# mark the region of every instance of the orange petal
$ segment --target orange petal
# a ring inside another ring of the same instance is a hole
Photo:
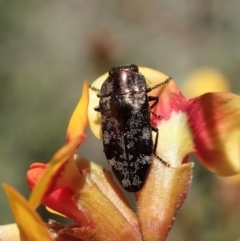
[[[208,93],[190,100],[189,117],[189,121],[193,130],[196,151],[195,153],[205,167],[211,171],[220,175],[232,175],[240,173],[240,101],[240,97],[231,93]]]
[[[0,240],[3,241],[20,241],[19,230],[16,223],[11,224],[5,225],[0,225]]]
[[[152,240],[157,241],[165,241],[168,234],[174,222],[176,214],[181,207],[186,197],[191,182],[193,163],[182,164],[181,166],[174,168],[165,165],[161,162],[158,159],[154,158],[150,171],[149,175],[143,187],[140,191],[136,193],[137,210],[141,229],[143,236],[143,240],[150,241]]]
[[[68,126],[67,131],[67,140],[69,141],[75,138],[80,138],[81,140],[85,138],[85,134],[84,133],[87,126],[88,119],[87,114],[87,110],[89,98],[88,91],[88,85],[86,80],[84,83],[84,84],[81,98],[78,104],[73,113]]]
[[[56,184],[57,180],[61,174],[61,170],[63,170],[64,166],[69,159],[73,156],[76,149],[79,144],[79,140],[77,139],[73,139],[72,141],[68,143],[64,146],[54,155],[47,168],[40,179],[37,183],[33,190],[29,199],[29,203],[31,204],[33,208],[36,208],[41,202],[41,201],[45,195],[56,187]],[[78,174],[77,170],[74,176]]]
[[[91,179],[87,173],[86,175],[86,184],[79,192],[75,194],[73,198],[76,202],[80,208],[84,210],[92,223],[92,226],[89,227],[89,229],[85,229],[83,234],[84,240],[93,240],[104,241],[108,240],[115,241],[122,241],[129,240],[133,241],[137,240],[141,241],[141,235],[137,232],[132,227],[125,218],[114,205],[101,191]],[[81,233],[79,233],[79,238],[82,238]],[[87,232],[90,234],[85,238]]]
[[[3,184],[3,186],[6,192],[10,202],[13,213],[14,213],[15,219],[19,229],[21,240],[28,241],[50,241],[52,240],[45,225],[39,216],[33,209],[29,204],[18,192],[8,185],[7,184]]]

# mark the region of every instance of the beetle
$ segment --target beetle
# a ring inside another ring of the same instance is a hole
[[[139,71],[137,65],[132,64],[128,64],[111,68],[106,79],[102,85],[100,91],[96,96],[100,98],[98,107],[93,108],[101,113],[102,123],[102,130],[103,146],[104,152],[113,172],[123,188],[129,192],[136,192],[141,189],[146,179],[153,154],[160,160],[164,161],[155,154],[157,146],[158,134],[158,129],[150,124],[151,109],[158,103],[158,96],[148,96],[147,93],[156,88],[169,82],[171,77],[168,78],[163,82],[151,88],[147,88],[146,79]],[[155,144],[153,146],[152,131],[156,132]],[[150,107],[149,101],[154,101]],[[93,87],[91,89],[97,89]]]

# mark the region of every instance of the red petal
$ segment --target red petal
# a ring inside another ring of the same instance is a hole
[[[73,200],[72,198],[74,194],[74,192],[75,191],[71,190],[71,187],[68,187],[64,188],[59,188],[58,190],[54,191],[53,190],[44,196],[42,200],[42,203],[48,207],[64,215],[73,220],[80,225],[89,225],[89,220],[81,209],[80,211],[76,204]],[[27,180],[30,187],[32,189],[36,184],[42,176],[42,175],[48,166],[47,164],[35,163],[30,167],[30,168],[28,172],[27,173]],[[56,181],[53,182],[56,183]]]
[[[75,151],[77,146],[79,145],[79,139],[75,139],[70,142],[64,146],[58,151],[55,154],[46,169],[34,188],[29,199],[29,201],[34,208],[36,208],[41,202],[41,201],[44,197],[46,195],[52,191],[57,187],[56,183],[59,176],[60,176],[61,172],[66,164],[67,161],[71,159]],[[38,175],[37,172],[33,174],[36,178],[39,174]],[[27,177],[29,178],[32,176],[28,173]],[[32,179],[29,179],[30,185],[32,185],[31,181],[30,180]],[[38,163],[38,168],[40,167]],[[32,166],[35,167],[37,166]]]

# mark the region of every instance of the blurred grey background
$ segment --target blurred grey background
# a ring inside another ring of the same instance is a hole
[[[113,66],[126,63],[132,63],[157,69],[173,77],[180,86],[193,71],[202,67],[214,68],[225,75],[235,93],[239,93],[240,57],[240,0],[198,0],[194,1],[154,0],[145,1],[141,0],[92,0],[88,1],[78,0],[45,0],[39,1],[21,0],[0,0],[0,182],[10,184],[28,198],[29,192],[25,179],[25,174],[30,164],[37,161],[47,162],[58,148],[64,144],[66,128],[72,112],[80,96],[83,80],[88,79],[90,83]],[[193,184],[186,202],[179,214],[169,239],[181,241],[192,240],[198,241],[209,240],[235,240],[239,237],[240,209],[238,204],[221,205],[221,197],[215,192],[219,187],[214,175],[205,170],[196,162]],[[88,131],[88,138],[78,153],[106,166],[106,161],[102,152],[102,145]],[[5,193],[1,187],[0,192],[0,224],[6,224],[14,221]],[[42,208],[41,212],[46,221],[48,216]]]

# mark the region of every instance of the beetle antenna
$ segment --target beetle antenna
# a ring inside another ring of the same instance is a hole
[[[91,85],[89,85],[89,88],[97,92],[101,92],[99,91],[101,90]]]

